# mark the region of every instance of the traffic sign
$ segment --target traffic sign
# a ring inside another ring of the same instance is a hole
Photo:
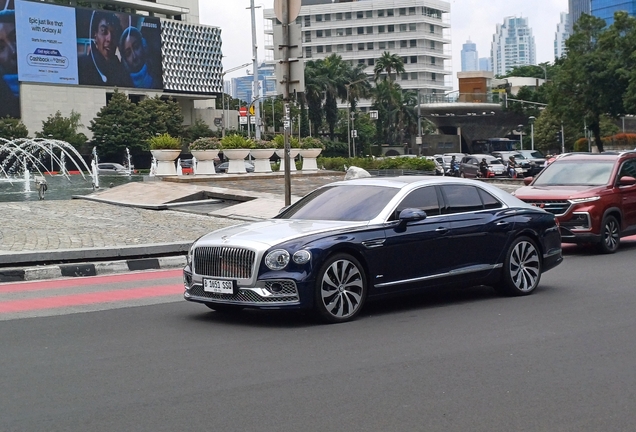
[[[252,116],[250,116],[250,124],[254,125],[255,123],[256,125],[256,117]]]
[[[275,15],[281,23],[288,24],[294,21],[298,16],[300,11],[301,5],[301,0],[274,0],[274,9]],[[283,23],[283,2],[287,2],[288,14],[288,23]]]
[[[250,104],[249,110],[249,114],[252,116],[256,115],[255,114],[255,108],[253,103],[251,106]]]
[[[247,124],[247,118],[246,116],[242,116],[238,119],[240,120],[240,124],[242,125]]]
[[[239,108],[239,113],[241,117],[243,117],[247,116],[248,111],[247,107],[242,106],[242,107]]]

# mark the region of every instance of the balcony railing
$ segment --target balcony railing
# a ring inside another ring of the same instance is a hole
[[[466,93],[452,92],[447,94],[431,94],[422,96],[422,102],[426,104],[445,103],[501,103],[503,100],[499,92],[485,93]]]

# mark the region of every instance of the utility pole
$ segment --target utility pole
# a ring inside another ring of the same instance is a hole
[[[259,98],[259,81],[257,51],[256,20],[255,22],[255,9],[254,0],[251,0],[250,6],[251,12],[252,37],[253,53],[253,83],[252,106],[254,106],[255,128],[255,133],[254,135],[256,140],[261,140],[260,125],[260,104],[254,102]],[[249,129],[249,122],[248,127]]]
[[[285,206],[291,205],[291,185],[290,162],[290,108],[289,104],[290,98],[290,74],[291,70],[289,60],[290,46],[289,23],[290,7],[289,0],[282,0],[282,19],[281,21],[283,33],[283,48],[284,70],[284,78],[285,82],[283,98],[284,102],[284,161],[285,169],[284,173],[285,179]]]

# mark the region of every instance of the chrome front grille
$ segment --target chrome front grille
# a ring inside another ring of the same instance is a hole
[[[194,251],[194,272],[200,275],[212,277],[216,277],[236,279],[247,279],[251,278],[255,259],[255,252],[251,250],[232,247],[197,247]]]
[[[523,201],[529,204],[543,209],[557,216],[565,215],[571,206],[570,201],[566,200],[532,200],[524,199]]]
[[[197,284],[192,286],[188,293],[192,297],[204,298],[223,302],[240,303],[261,304],[284,303],[291,303],[298,302],[299,298],[296,286],[292,281],[277,281],[283,286],[283,290],[279,292],[271,292],[266,284],[267,295],[259,295],[257,291],[252,289],[239,289],[236,295],[228,294],[219,294],[204,291],[202,286]]]

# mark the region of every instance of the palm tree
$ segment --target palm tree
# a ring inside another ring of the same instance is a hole
[[[376,83],[382,73],[386,73],[385,80],[388,78],[389,81],[392,81],[391,74],[393,72],[398,73],[404,73],[405,71],[404,65],[402,59],[396,54],[392,54],[387,51],[385,51],[377,61],[374,68],[375,79]]]
[[[359,98],[360,99],[368,98],[371,93],[371,86],[367,79],[369,77],[364,70],[366,65],[359,64],[353,67],[348,64],[345,70],[345,81],[346,79],[345,87],[348,87],[347,98],[348,96],[348,103],[352,111],[355,112]]]
[[[304,96],[307,103],[309,118],[312,128],[313,135],[317,135],[316,133],[322,124],[323,116],[323,112],[322,105],[324,97],[324,93],[327,86],[326,77],[323,72],[323,60],[313,60],[307,62],[304,69],[305,77],[305,89]]]

